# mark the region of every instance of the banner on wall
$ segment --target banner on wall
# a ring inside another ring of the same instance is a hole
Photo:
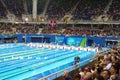
[[[67,39],[66,43],[67,45],[80,46],[81,43],[83,38],[70,37],[68,38]]]
[[[62,36],[55,36],[55,43],[58,44],[62,44],[60,45],[64,44],[64,37]]]

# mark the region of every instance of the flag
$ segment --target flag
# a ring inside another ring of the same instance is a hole
[[[3,36],[4,36],[4,33],[0,34]]]
[[[57,44],[58,41],[58,37],[56,35],[55,37],[55,41]]]
[[[53,21],[50,21],[50,26],[53,27],[54,26]]]
[[[14,35],[13,33],[8,35],[11,37],[15,36]]]
[[[57,23],[55,20],[53,24],[54,24],[54,27],[56,27]]]
[[[63,21],[64,24],[67,24],[67,20],[65,18]]]
[[[51,27],[56,27],[57,23],[55,20],[53,21],[51,21],[50,24]]]
[[[78,20],[76,20],[75,19],[74,24],[78,24]]]

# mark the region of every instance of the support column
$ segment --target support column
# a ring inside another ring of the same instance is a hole
[[[28,9],[26,0],[23,0],[23,4],[25,12],[25,14],[28,14]]]
[[[33,2],[33,8],[32,13],[34,22],[35,21],[37,21],[37,0],[32,0]]]

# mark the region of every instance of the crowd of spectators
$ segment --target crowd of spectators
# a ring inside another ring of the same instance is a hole
[[[51,0],[48,8],[47,11],[46,15],[48,15],[48,19],[54,19],[59,20],[64,17],[66,13],[69,13],[76,4],[77,4],[78,0],[68,0],[70,1],[64,0]]]
[[[40,14],[44,11],[45,5],[48,0],[38,0],[37,11],[38,16]],[[32,6],[32,5],[31,4],[31,6]]]
[[[70,1],[62,0],[50,0],[50,2],[47,8],[45,15],[47,16],[47,20],[55,19],[57,20],[61,20],[66,14],[70,14],[73,15],[72,21],[73,20],[93,20],[97,19],[100,15],[103,15],[105,11],[108,4],[109,4],[110,0],[79,0],[81,1],[75,0],[68,0]],[[13,14],[19,19],[21,19],[23,13],[24,14],[32,14],[32,0],[24,0],[26,1],[20,0],[19,1],[15,0],[10,1],[8,0],[2,0],[0,3],[0,18],[7,18],[8,11],[9,12]],[[119,21],[120,19],[120,8],[119,10],[120,5],[118,4],[120,4],[119,0],[113,0],[111,5],[109,7],[108,12],[107,10],[106,15],[108,15],[109,20]],[[43,10],[44,12],[46,2],[48,1],[46,0],[38,0],[37,9],[37,13],[38,15],[42,14]],[[78,5],[76,4],[79,3]],[[26,3],[26,7],[25,5]],[[75,7],[76,5],[76,9]],[[26,10],[27,8],[27,12]]]
[[[8,34],[13,32],[12,28],[10,27],[11,25],[4,24],[3,26],[0,26],[0,33],[3,34],[5,33]]]
[[[99,26],[97,25],[93,25],[95,26],[91,28],[90,25],[78,25],[79,27],[70,28],[72,27],[62,28],[63,27],[59,28],[60,27],[51,28],[50,25],[45,26],[41,28],[42,25],[22,24],[4,24],[4,23],[0,25],[0,33],[3,34],[12,34],[10,33],[17,34],[25,33],[32,34],[36,33],[41,34],[49,34],[58,35],[62,35],[75,36],[73,35],[78,36],[92,36],[105,37],[109,36],[116,37],[120,37],[120,32],[119,32],[120,30],[119,25],[115,25],[112,27],[107,26],[107,28],[102,26],[105,26],[103,25],[99,25]],[[42,29],[41,33],[40,31],[39,33],[39,29]],[[102,28],[101,30],[100,26],[102,27]]]
[[[104,37],[111,36],[115,37],[119,37],[120,34],[118,30],[114,30],[114,33],[113,30],[108,30],[94,29],[89,30],[91,29],[80,29],[76,30],[68,29],[70,30],[67,29],[62,33],[66,35],[70,35],[83,36],[93,36]],[[110,31],[110,32],[109,33],[109,31]]]
[[[6,16],[6,12],[7,14],[5,7],[2,6],[2,3],[0,3],[0,19],[3,18],[7,17]]]
[[[27,26],[23,27],[17,27],[15,32],[18,34],[28,34],[26,33],[31,34],[38,33],[38,30],[40,30],[36,27],[30,26]]]
[[[75,28],[77,27],[73,28],[69,27],[70,28],[58,29],[52,29],[42,30],[44,31],[41,33],[45,34],[54,34],[63,35],[74,36],[72,35],[81,36],[92,36],[105,37],[109,36],[116,37],[120,37],[120,31],[119,33],[120,29],[118,25],[113,27],[108,26],[110,25],[105,26],[103,25],[98,25],[100,26],[96,25],[92,28],[91,29],[90,25],[85,26],[87,25],[82,25],[82,28],[81,26],[80,28],[81,25],[78,26],[80,27]],[[102,28],[101,30],[100,27],[102,27]],[[104,26],[104,29],[103,27]]]
[[[8,12],[15,15],[17,17],[22,17],[22,14],[25,13],[24,7],[23,4],[24,3],[23,0],[15,1],[17,0],[8,1],[10,0],[2,0],[3,4],[1,6],[5,7],[5,11],[7,12],[6,16],[8,13]],[[4,4],[6,5],[3,5]],[[3,9],[2,8],[2,10],[3,10]]]
[[[70,76],[69,72],[65,71],[63,75],[64,80],[120,80],[120,53],[119,55],[120,51],[120,46],[118,47],[114,47],[109,50],[109,51],[102,54],[100,53],[101,54],[97,55],[97,59],[96,63],[91,66],[92,65],[83,68],[79,68],[79,69],[78,73],[71,75]]]
[[[118,0],[113,0],[112,5],[110,7],[109,11],[106,13],[110,16],[110,20],[119,21],[120,19],[120,7],[119,9],[120,5],[120,1]]]
[[[110,0],[81,0],[74,13],[74,18],[73,19],[77,20],[75,19],[82,20],[92,20],[97,17],[103,14],[105,8],[109,1]]]
[[[39,29],[39,26],[32,27],[34,26],[32,25],[28,25],[16,24],[18,25],[14,24],[1,24],[0,29],[0,34],[27,34],[25,33],[30,34],[38,33]]]

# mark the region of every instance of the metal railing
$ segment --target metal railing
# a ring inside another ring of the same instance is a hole
[[[14,20],[4,19],[0,19],[0,22],[6,23],[10,23],[21,24],[25,23],[32,24],[50,24],[50,21],[52,20],[45,20],[40,22],[38,21],[30,21],[24,22],[21,20]],[[78,20],[78,23],[76,24],[120,24],[120,21],[101,21],[87,20]],[[75,24],[75,21],[73,20],[71,20],[66,23],[68,24]],[[59,20],[56,20],[57,24],[64,24],[64,22]]]

